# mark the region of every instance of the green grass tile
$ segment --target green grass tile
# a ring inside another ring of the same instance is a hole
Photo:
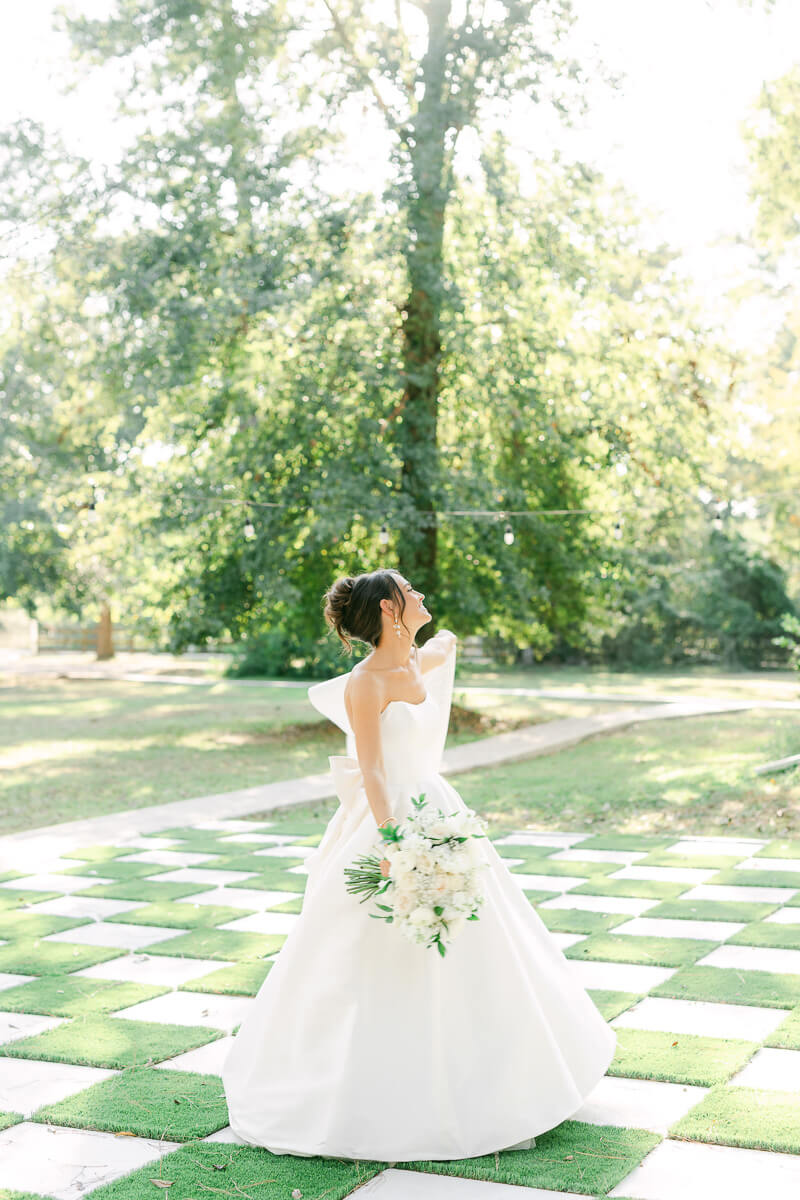
[[[139,1067],[99,1082],[59,1102],[43,1106],[32,1115],[30,1120],[81,1129],[114,1132],[129,1132],[141,1137],[183,1142],[209,1135],[228,1125],[228,1111],[221,1079],[217,1076],[144,1067]]]
[[[2,1130],[13,1126],[21,1122],[24,1118],[21,1114],[10,1112],[0,1112],[0,1130]]]
[[[786,1018],[769,1036],[764,1042],[764,1046],[796,1050],[800,1051],[800,1005],[789,1013]]]
[[[24,872],[17,870],[8,870],[0,872],[0,882],[10,881],[16,878],[23,878],[25,874]]]
[[[386,1163],[311,1156],[274,1155],[262,1148],[229,1143],[197,1143],[187,1145],[109,1184],[93,1189],[92,1200],[150,1200],[163,1191],[169,1191],[170,1200],[289,1200],[295,1190],[307,1200],[341,1200],[352,1195],[358,1187],[386,1168]],[[169,1188],[159,1188],[151,1182],[154,1177],[170,1182]]]
[[[123,982],[72,975],[41,976],[22,984],[4,989],[0,993],[0,1006],[4,1011],[67,1017],[93,1013],[110,1013],[169,991],[170,987]]]
[[[608,878],[591,880],[570,889],[570,894],[588,894],[601,896],[642,898],[647,899],[673,899],[686,890],[688,885],[668,881],[624,879],[612,879]]]
[[[708,879],[706,883],[716,885],[757,886],[776,887],[800,889],[800,872],[792,872],[783,870],[753,869],[742,870],[730,869],[721,871]]]
[[[294,858],[258,855],[241,850],[222,856],[217,862],[207,864],[207,869],[233,870],[279,875],[284,874],[289,868],[303,865],[305,860],[303,856]],[[264,848],[259,846],[254,848],[259,849]]]
[[[170,868],[150,863],[136,862],[124,862],[117,859],[103,861],[90,867],[85,863],[79,863],[73,868],[66,868],[62,873],[68,875],[97,876],[99,878],[124,880],[144,877],[165,872]]]
[[[782,1153],[800,1154],[800,1101],[798,1094],[737,1086],[719,1086],[713,1088],[704,1098],[668,1130],[671,1137],[711,1144],[759,1149]]]
[[[683,968],[650,990],[649,995],[653,996],[791,1009],[800,1003],[800,976],[774,972],[694,965]]]
[[[647,993],[630,993],[605,989],[596,989],[588,988],[588,993],[606,1021],[610,1021],[632,1007],[647,995]]]
[[[169,956],[203,958],[225,961],[243,961],[263,958],[279,951],[286,939],[286,934],[260,934],[238,931],[210,929],[206,930],[195,930],[143,948],[141,952],[154,955],[160,954]]]
[[[224,1036],[222,1031],[213,1028],[141,1021],[114,1017],[89,1016],[74,1018],[52,1029],[5,1044],[0,1050],[0,1054],[12,1057],[112,1068],[140,1066],[165,1060]]]
[[[733,901],[721,901],[698,899],[677,899],[673,901],[667,900],[648,910],[645,916],[680,919],[729,921],[734,922],[752,922],[760,920],[778,908],[780,904],[775,902]]]
[[[210,890],[210,885],[202,883],[192,882],[154,881],[146,879],[135,879],[130,881],[117,882],[109,884],[95,884],[73,894],[80,896],[138,901],[145,903],[155,903],[172,901]]]
[[[493,844],[495,849],[500,858],[519,859],[536,863],[549,857],[558,850],[551,845],[543,846],[504,844]]]
[[[526,888],[523,894],[533,906],[541,905],[546,900],[558,897],[564,893],[557,891],[551,891]],[[270,911],[274,911],[271,907]]]
[[[63,851],[61,855],[63,858],[80,860],[86,862],[104,862],[132,852],[130,847],[125,847],[114,845],[99,844],[82,847],[72,850]]]
[[[785,924],[774,922],[755,922],[747,925],[735,934],[726,939],[726,944],[749,945],[747,946],[792,949],[800,949],[800,924]]]
[[[613,833],[593,835],[582,840],[572,848],[577,849],[639,851],[649,852],[658,848],[674,844],[680,837],[676,835],[646,835]]]
[[[562,1192],[578,1193],[589,1196],[604,1196],[627,1176],[662,1139],[659,1135],[648,1131],[592,1124],[566,1120],[554,1128],[536,1136],[536,1146],[529,1150],[508,1151],[460,1160],[445,1161],[415,1160],[394,1164],[397,1168],[540,1189],[557,1195]]]
[[[190,980],[180,986],[177,990],[226,995],[234,995],[255,996],[274,963],[270,960],[248,962],[240,962],[230,967],[225,967],[195,979]]]
[[[541,907],[535,910],[550,932],[564,932],[590,934],[610,929],[629,920],[629,914],[605,913],[579,909],[562,909]]]
[[[745,1065],[759,1047],[759,1043],[668,1032],[643,1030],[616,1026],[617,1048],[607,1073],[614,1076],[680,1083],[709,1087],[727,1080]]]
[[[713,941],[685,938],[639,936],[598,933],[581,942],[565,948],[564,955],[570,959],[629,963],[654,966],[677,967],[692,963],[715,949],[718,943]]]
[[[800,840],[782,839],[777,839],[768,843],[752,857],[757,858],[796,858],[800,859]]]
[[[0,971],[32,975],[61,975],[121,956],[118,948],[92,946],[62,942],[52,942],[31,939],[12,942],[0,946]]]
[[[61,897],[63,893],[55,891],[23,890],[18,891],[6,888],[0,888],[0,911],[4,911],[29,904],[36,904],[44,901]]]
[[[635,862],[635,867],[646,866],[675,867],[697,869],[709,869],[720,870],[732,868],[735,863],[742,861],[749,856],[740,852],[728,855],[722,854],[709,854],[687,855],[671,853],[667,851],[656,851]]]
[[[279,913],[300,914],[302,910],[304,901],[304,895],[301,894],[297,895],[293,895],[291,899],[270,906],[264,911]]]
[[[292,874],[275,870],[267,873],[256,874],[245,880],[237,880],[224,885],[227,887],[276,891],[285,891],[289,893],[304,893],[308,876],[301,874]]]
[[[0,1200],[50,1200],[50,1198],[41,1196],[42,1195],[26,1192],[21,1192],[0,1187]]]
[[[34,939],[86,924],[91,922],[91,918],[72,918],[42,913],[36,913],[26,910],[15,909],[0,914],[0,939],[7,940]]]
[[[189,929],[204,928],[211,928],[250,914],[253,910],[221,906],[193,904],[188,900],[184,902],[159,902],[105,918],[109,922],[139,924]]]

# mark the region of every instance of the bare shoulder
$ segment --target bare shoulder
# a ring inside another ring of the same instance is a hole
[[[352,671],[344,693],[345,703],[350,720],[373,716],[377,718],[383,705],[384,684],[376,671],[362,669],[357,665]]]

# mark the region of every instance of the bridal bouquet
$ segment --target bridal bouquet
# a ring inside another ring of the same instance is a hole
[[[383,902],[374,901],[382,913],[369,913],[371,917],[396,924],[407,939],[430,948],[436,946],[441,956],[445,956],[447,945],[468,920],[479,920],[478,911],[485,898],[480,889],[479,871],[487,864],[477,839],[487,837],[487,825],[472,809],[446,814],[440,809],[429,810],[423,793],[416,799],[412,798],[413,812],[396,827],[381,830],[382,840],[374,853],[357,857],[352,866],[344,868],[347,890],[353,894],[362,894],[362,902],[380,896]],[[385,877],[380,868],[383,857],[389,861],[389,872]]]

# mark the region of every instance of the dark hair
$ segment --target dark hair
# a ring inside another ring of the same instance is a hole
[[[403,591],[392,572],[396,568],[385,568],[353,577],[347,576],[338,578],[325,595],[324,617],[331,629],[335,630],[343,644],[344,652],[352,654],[352,638],[376,647],[382,632],[380,600],[386,598],[397,601],[400,606],[400,621],[407,630],[403,617],[406,599]]]

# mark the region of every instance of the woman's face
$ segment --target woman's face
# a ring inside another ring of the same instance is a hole
[[[424,594],[418,590],[403,576],[395,573],[395,578],[405,597],[406,605],[403,618],[413,637],[417,629],[433,618],[424,603]]]

